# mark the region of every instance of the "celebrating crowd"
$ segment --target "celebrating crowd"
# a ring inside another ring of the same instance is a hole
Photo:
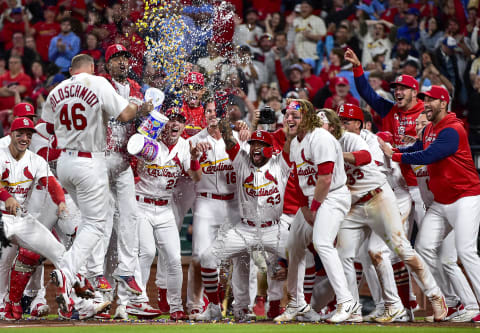
[[[10,0],[3,3],[0,58],[0,118],[5,136],[0,141],[0,206],[2,214],[0,225],[0,318],[19,321],[25,312],[35,319],[49,314],[42,265],[46,258],[56,266],[50,277],[57,289],[58,316],[63,319],[127,319],[129,315],[148,320],[168,313],[171,320],[217,321],[224,317],[230,307],[237,322],[264,316],[277,322],[298,321],[334,323],[372,321],[381,323],[414,321],[418,306],[412,285],[414,279],[432,305],[426,321],[480,322],[480,258],[476,250],[480,217],[480,182],[469,147],[479,141],[480,117],[475,116],[480,103],[479,3],[451,0],[437,3],[405,1],[243,1],[189,0],[160,3],[129,1],[114,2],[74,0],[38,2]],[[188,270],[187,299],[182,299],[183,277],[179,231],[189,210],[192,214],[192,259]],[[157,304],[153,307],[146,292],[151,266],[157,254]],[[376,308],[363,315],[358,285],[364,276]],[[151,136],[141,131],[153,119],[162,123]],[[144,23],[156,5],[159,25]],[[147,96],[154,90],[162,96],[160,104]],[[113,301],[118,304],[114,313],[109,312]]]

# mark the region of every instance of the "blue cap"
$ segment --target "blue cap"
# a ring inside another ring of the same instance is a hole
[[[406,13],[406,14],[410,14],[418,16],[420,16],[420,11],[416,8],[409,8]]]
[[[11,11],[11,14],[21,14],[22,12],[22,8],[20,7],[15,7],[17,8],[13,8]]]
[[[302,58],[301,60],[302,62],[307,64],[311,66],[313,68],[315,68],[315,61],[313,59],[309,58]]]

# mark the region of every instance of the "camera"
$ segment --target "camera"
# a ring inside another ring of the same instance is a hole
[[[266,106],[261,110],[260,111],[260,116],[258,122],[260,124],[274,124],[276,123],[276,119],[275,112],[271,107],[267,106]]]

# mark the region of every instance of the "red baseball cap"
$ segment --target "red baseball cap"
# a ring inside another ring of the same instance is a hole
[[[387,131],[382,131],[384,132],[377,132],[376,136],[377,135],[379,137],[385,142],[392,144],[393,142],[393,136],[391,132]]]
[[[349,82],[347,78],[338,76],[337,78],[336,76],[335,82],[336,87],[338,85],[349,85]]]
[[[112,57],[117,56],[123,55],[129,58],[131,57],[130,51],[129,53],[126,48],[121,44],[113,44],[108,47],[105,54],[105,60],[108,64],[108,62]]]
[[[29,129],[33,131],[34,132],[36,132],[35,126],[32,120],[28,118],[24,117],[22,117],[15,119],[12,123],[11,128],[11,132],[21,129]]]
[[[357,120],[364,122],[364,115],[362,109],[358,106],[352,104],[346,103],[341,105],[337,108],[337,113],[340,118],[350,119]]]
[[[250,144],[254,141],[259,141],[265,143],[270,146],[273,146],[273,141],[271,136],[269,132],[260,130],[256,130],[251,136],[250,140],[248,140],[249,145]]]
[[[16,105],[15,105],[13,109],[13,116],[17,117],[21,117],[36,116],[34,108],[30,103],[20,103]]]
[[[183,83],[184,85],[193,84],[198,84],[202,86],[204,86],[204,75],[198,72],[189,72],[185,78],[184,79]]]
[[[423,96],[428,96],[435,99],[439,99],[447,102],[447,105],[449,103],[450,99],[448,91],[443,87],[435,85],[432,85],[429,90],[419,93],[418,96],[421,100],[425,97]]]
[[[396,78],[394,82],[390,84],[390,88],[394,88],[398,85],[401,85],[409,88],[414,89],[418,92],[419,86],[418,81],[413,77],[409,75],[401,75]]]
[[[173,107],[168,109],[164,113],[166,117],[170,119],[174,118],[179,117],[183,120],[180,121],[184,122],[186,121],[185,112],[184,114],[183,110],[177,107]]]

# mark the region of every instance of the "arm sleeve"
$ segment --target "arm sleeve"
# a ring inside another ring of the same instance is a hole
[[[53,38],[50,43],[48,51],[48,57],[50,61],[55,61],[58,55],[58,50],[56,45],[57,39],[58,38]]]
[[[285,94],[287,91],[289,87],[289,81],[285,74],[283,70],[282,65],[280,60],[276,59],[275,62],[275,69],[279,83],[280,89],[282,94]]]
[[[365,76],[362,68],[363,67],[359,66],[354,68],[354,77],[355,83],[357,90],[360,95],[370,106],[373,109],[383,118],[388,114],[394,105],[394,102],[385,99],[380,96],[372,89]]]
[[[53,202],[58,205],[62,202],[65,202],[65,197],[64,192],[60,184],[56,179],[55,177],[49,175],[48,180],[48,187],[47,184],[47,177],[43,177],[39,179],[39,181],[43,186],[47,186],[47,189],[51,197]]]
[[[99,80],[98,84],[102,87],[99,91],[104,111],[111,117],[117,119],[121,112],[128,106],[129,102],[124,98],[117,93],[113,87],[105,78],[101,77],[95,77]]]
[[[365,150],[359,150],[361,151],[356,151],[352,152],[355,158],[355,166],[361,166],[369,164],[372,160],[372,157],[369,151]]]
[[[439,133],[437,138],[427,149],[410,153],[393,154],[399,156],[400,154],[401,162],[406,164],[425,165],[431,164],[436,162],[449,156],[454,154],[457,150],[459,145],[459,135],[457,131],[453,128],[445,128]],[[400,157],[396,157],[397,160]]]
[[[333,172],[334,167],[335,163],[330,161],[329,162],[325,162],[321,164],[318,165],[318,169],[317,176],[320,175],[325,175],[332,174]]]

